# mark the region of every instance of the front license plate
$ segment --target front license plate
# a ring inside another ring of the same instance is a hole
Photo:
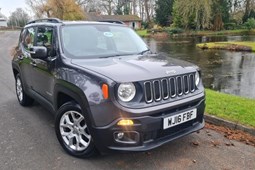
[[[191,120],[196,118],[197,116],[197,109],[192,109],[194,110],[190,110],[173,116],[168,117],[163,119],[163,129],[166,129],[183,123]]]

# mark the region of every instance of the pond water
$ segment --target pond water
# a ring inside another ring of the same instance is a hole
[[[255,41],[255,36],[217,36],[213,37],[199,37],[171,38],[164,40],[157,40],[150,38],[143,39],[150,47],[153,52],[162,52],[166,53],[171,57],[177,58],[191,62],[197,65],[201,68],[202,72],[203,80],[205,87],[225,93],[237,95],[242,96],[249,98],[255,98],[255,53],[241,52],[235,52],[220,50],[202,50],[196,47],[196,43],[207,42],[230,41]]]

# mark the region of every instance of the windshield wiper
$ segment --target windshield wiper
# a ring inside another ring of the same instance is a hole
[[[135,55],[137,54],[114,54],[116,55],[103,56],[98,58],[104,58],[117,57],[124,56]]]
[[[122,56],[118,54],[115,55],[113,55],[98,57],[101,58],[106,58],[115,57]]]
[[[150,52],[150,49],[147,49],[139,53],[138,54],[138,55],[142,55],[147,52]]]

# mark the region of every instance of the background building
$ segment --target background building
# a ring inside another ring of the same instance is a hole
[[[5,16],[1,13],[1,7],[0,10],[0,27],[7,27],[7,20]]]
[[[131,28],[136,29],[141,29],[141,25],[142,19],[141,19],[136,15],[101,15],[95,12],[91,12],[86,14],[87,17],[86,20],[93,21],[119,21],[123,22],[128,26]]]

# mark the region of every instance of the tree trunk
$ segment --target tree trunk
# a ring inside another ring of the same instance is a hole
[[[144,0],[144,5],[147,19],[148,23],[152,22],[151,21],[149,13],[148,2],[150,0]]]
[[[201,16],[200,11],[199,9],[196,13],[196,30],[200,30],[201,26]]]
[[[136,15],[136,0],[133,0],[133,15]]]
[[[215,31],[219,31],[223,29],[223,25],[222,14],[219,12],[218,12],[215,17],[214,22],[214,29]]]
[[[143,16],[144,10],[143,2],[140,0],[139,1],[139,7],[140,17],[142,20],[143,22],[144,18]]]
[[[47,12],[46,10],[47,17],[50,18],[51,16],[49,9]]]
[[[252,0],[246,0],[245,3],[245,10],[243,18],[243,22],[246,22],[249,17],[251,9],[251,6]]]
[[[112,5],[111,7],[112,3],[113,2],[109,1],[109,7],[108,5],[109,9],[108,7],[109,11],[108,9],[108,15],[111,15],[112,13]]]

